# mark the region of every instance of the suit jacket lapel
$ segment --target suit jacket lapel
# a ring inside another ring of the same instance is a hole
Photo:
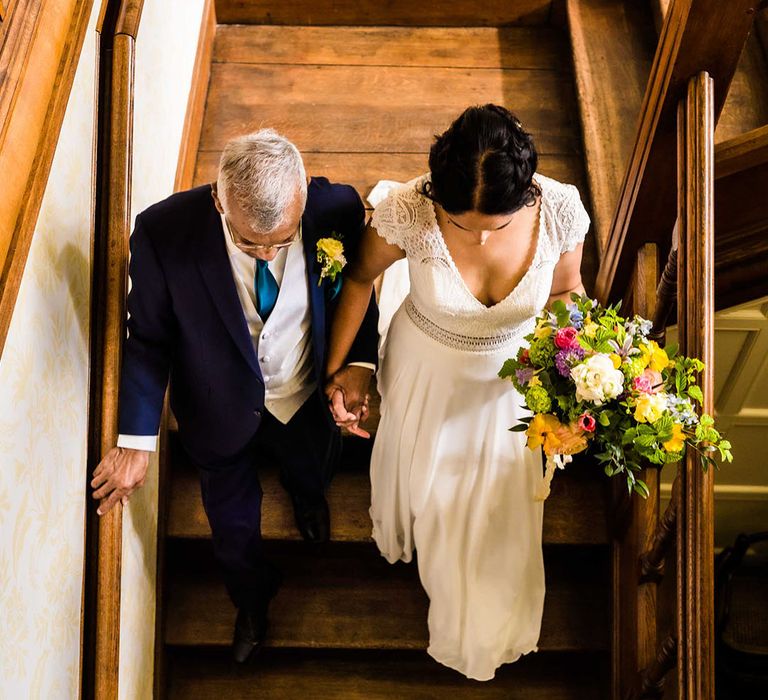
[[[261,378],[261,372],[236,288],[223,236],[220,216],[211,200],[210,214],[202,227],[200,244],[198,249],[197,262],[206,285],[216,308],[233,340],[254,372]]]
[[[316,258],[317,233],[310,215],[305,211],[302,220],[302,231],[306,264],[312,322],[312,335],[316,373],[318,380],[322,381],[324,372],[326,336],[326,312],[324,288],[320,283],[319,268]]]

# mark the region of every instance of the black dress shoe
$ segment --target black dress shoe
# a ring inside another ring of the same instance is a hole
[[[261,649],[265,638],[268,626],[266,611],[266,604],[258,611],[240,608],[236,620],[232,648],[234,660],[238,663],[244,663]]]
[[[290,491],[291,500],[293,504],[296,522],[298,528],[303,538],[307,541],[318,544],[328,542],[330,538],[330,517],[328,503],[322,495],[310,498]]]

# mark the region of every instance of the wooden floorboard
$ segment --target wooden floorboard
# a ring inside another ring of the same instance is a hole
[[[171,653],[171,680],[169,698],[176,700],[243,700],[257,697],[263,700],[434,700],[445,697],[464,700],[603,700],[607,697],[608,665],[604,654],[536,653],[499,669],[494,680],[482,683],[466,679],[456,672],[442,666],[422,652],[389,652],[305,651],[267,649],[252,663],[242,667],[231,662],[228,650],[203,648],[194,650],[174,649]]]
[[[428,599],[420,585],[415,564],[387,564],[372,545],[365,548],[349,546],[313,555],[307,552],[270,554],[270,559],[283,571],[284,583],[270,607],[269,646],[297,648],[400,649],[424,649],[428,641],[427,618]],[[601,650],[607,648],[607,551],[601,548],[578,552],[567,548],[547,548],[545,552],[546,596],[539,647],[543,650]],[[188,545],[178,555],[170,583],[164,643],[172,645],[230,645],[236,611],[229,600],[209,553]]]
[[[442,67],[526,69],[562,71],[567,64],[566,44],[560,30],[549,27],[512,27],[502,28],[465,27],[459,28],[387,27],[291,27],[235,25],[220,25],[216,35],[213,60],[220,63],[241,63],[264,64],[400,66],[431,68]]]
[[[460,26],[500,26],[509,24],[540,25],[549,21],[552,0],[442,0],[438,2],[415,2],[408,0],[294,0],[290,2],[271,0],[216,0],[216,15],[220,23],[298,25],[351,25]]]

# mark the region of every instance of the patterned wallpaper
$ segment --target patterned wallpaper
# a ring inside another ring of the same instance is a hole
[[[134,114],[134,149],[132,193],[132,218],[142,210],[172,193],[183,126],[202,17],[204,0],[145,0],[137,39]],[[144,487],[133,496],[124,512],[119,695],[121,700],[152,698],[154,651],[158,480],[156,460],[151,460],[149,474]]]
[[[95,3],[2,358],[0,362],[0,697],[16,700],[70,700],[77,697],[79,686],[81,605],[86,461],[90,268],[92,151],[94,130],[95,23],[100,3]]]

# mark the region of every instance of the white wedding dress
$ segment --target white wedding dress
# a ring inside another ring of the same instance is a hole
[[[541,542],[543,503],[534,500],[535,487],[542,474],[541,454],[526,449],[524,434],[508,431],[522,414],[522,398],[509,382],[496,377],[505,359],[515,355],[525,335],[532,331],[536,314],[546,305],[551,288],[554,268],[562,253],[582,242],[590,223],[576,188],[537,174],[535,178],[542,191],[537,244],[533,263],[508,297],[488,308],[475,298],[462,280],[437,225],[433,203],[416,191],[426,176],[393,188],[376,207],[371,221],[378,234],[405,251],[410,285],[384,278],[381,303],[387,325],[387,309],[397,305],[382,347],[378,382],[382,399],[381,416],[371,462],[373,536],[382,554],[389,562],[410,561],[416,548],[421,581],[429,597],[429,654],[440,662],[476,680],[492,679],[498,666],[537,649],[545,591]]]

